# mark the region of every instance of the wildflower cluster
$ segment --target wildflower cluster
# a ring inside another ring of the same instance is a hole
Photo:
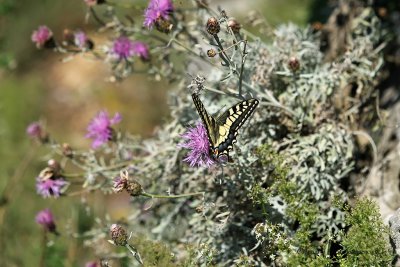
[[[156,131],[153,137],[145,140],[123,133],[116,128],[122,117],[118,112],[112,118],[104,109],[88,124],[86,137],[92,139],[91,151],[74,150],[67,144],[59,144],[45,133],[39,124],[33,124],[27,128],[28,135],[57,152],[63,160],[49,162],[37,179],[37,192],[44,197],[58,197],[99,191],[105,194],[127,192],[133,197],[131,212],[118,223],[107,218],[97,220],[98,225],[83,235],[96,254],[113,261],[113,247],[101,250],[95,243],[109,235],[111,244],[125,248],[123,257],[134,257],[138,263],[146,263],[152,256],[143,252],[145,247],[136,234],[143,233],[147,236],[174,245],[171,249],[176,257],[168,257],[168,264],[159,257],[152,262],[155,266],[200,265],[287,266],[329,266],[338,262],[371,266],[376,257],[361,258],[359,252],[383,253],[385,259],[374,264],[389,263],[392,256],[384,239],[386,234],[372,203],[360,201],[352,211],[346,203],[351,203],[360,187],[351,177],[365,181],[365,176],[361,169],[368,169],[369,161],[355,156],[364,152],[371,159],[371,154],[356,138],[361,135],[372,140],[363,127],[379,119],[375,116],[374,91],[382,76],[384,37],[380,21],[369,6],[359,3],[352,11],[348,27],[340,27],[350,47],[341,53],[339,48],[343,40],[332,37],[336,33],[310,27],[302,28],[292,24],[282,25],[267,33],[269,38],[260,38],[247,31],[244,23],[237,21],[225,11],[216,12],[203,1],[195,1],[193,6],[165,0],[152,0],[143,9],[144,20],[137,24],[132,17],[127,22],[118,17],[117,4],[108,5],[108,1],[85,1],[100,26],[113,40],[103,52],[103,60],[111,64],[114,80],[123,79],[137,70],[136,57],[145,62],[146,70],[152,77],[178,83],[172,94],[171,119]],[[232,162],[218,161],[210,155],[210,138],[226,146],[233,145]],[[54,41],[57,52],[70,53],[69,46],[85,47],[84,53],[94,53],[93,48],[101,45],[87,46],[89,39],[76,30],[72,43],[61,45]],[[31,37],[39,48],[46,48],[53,37],[49,28],[41,28]],[[250,98],[256,98],[260,103],[252,115],[242,119],[246,103],[236,107],[236,103]],[[356,249],[354,244],[370,237],[378,245],[369,249]],[[204,73],[194,78],[187,91],[187,62],[197,62],[189,69],[195,74]],[[99,4],[107,6],[107,13],[100,17],[95,14]],[[206,110],[193,103],[192,94],[200,96]],[[83,190],[75,191],[68,186],[71,179],[78,178],[74,184],[81,185]],[[346,8],[340,5],[332,15],[332,22]],[[82,172],[70,173],[66,163],[73,165]],[[154,199],[177,199],[184,197],[187,201],[154,201]],[[359,219],[365,216],[372,224],[366,224]],[[267,25],[249,25],[267,29]],[[327,41],[331,47],[322,49]],[[177,55],[184,55],[182,63]],[[147,192],[167,192],[161,194]],[[188,243],[190,247],[182,249]]]

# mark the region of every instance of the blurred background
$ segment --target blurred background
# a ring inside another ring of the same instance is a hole
[[[106,78],[110,74],[108,65],[80,55],[62,63],[63,56],[47,50],[38,50],[31,41],[31,33],[40,25],[47,25],[52,29],[56,37],[60,38],[64,29],[81,29],[88,32],[93,39],[106,40],[107,36],[97,32],[95,24],[85,22],[87,7],[83,0],[60,1],[38,0],[34,1],[22,0],[0,0],[0,241],[0,266],[39,266],[42,235],[41,227],[35,223],[35,215],[40,210],[50,207],[55,215],[59,231],[63,234],[66,225],[74,225],[75,229],[88,229],[93,222],[93,217],[102,216],[107,213],[114,218],[120,218],[129,207],[129,202],[94,194],[85,199],[79,198],[44,199],[36,194],[35,178],[51,157],[48,152],[29,140],[26,134],[26,127],[30,122],[40,120],[45,122],[47,129],[56,140],[68,143],[75,149],[87,149],[90,145],[90,140],[85,139],[86,127],[91,118],[101,109],[106,109],[112,114],[117,111],[122,114],[123,120],[119,127],[123,130],[146,137],[151,136],[154,128],[168,118],[169,114],[167,102],[168,92],[175,84],[166,85],[164,81],[155,81],[143,74],[136,74],[120,83],[109,83]],[[272,26],[290,21],[302,25],[318,21],[324,22],[329,14],[329,8],[325,8],[327,1],[307,0],[255,0],[251,1],[233,0],[210,1],[214,6],[219,5],[230,15],[243,22],[250,11],[257,10]],[[52,248],[58,257],[52,261],[55,266],[84,266],[85,262],[93,259],[90,250],[86,251],[80,241],[61,234]],[[128,11],[141,17],[148,1],[135,1],[135,7]],[[91,218],[85,218],[81,202],[89,202],[93,208]],[[174,1],[178,6],[180,1]]]

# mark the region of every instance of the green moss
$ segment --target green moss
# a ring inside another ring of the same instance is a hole
[[[388,229],[382,222],[378,207],[373,201],[366,198],[364,198],[357,201],[353,209],[346,207],[346,224],[350,226],[349,230],[343,234],[341,245],[344,247],[339,253],[338,259],[339,257],[340,266],[353,266],[390,266],[394,256],[388,240]]]
[[[166,267],[181,266],[174,257],[172,252],[165,244],[161,242],[157,242],[149,240],[142,236],[138,236],[133,239],[133,244],[140,254],[143,260],[145,267],[165,266]]]

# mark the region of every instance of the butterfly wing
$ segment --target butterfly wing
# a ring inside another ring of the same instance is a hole
[[[240,128],[251,115],[253,113],[259,102],[257,99],[248,99],[250,100],[245,100],[236,104],[217,117],[216,122],[216,131],[218,134],[215,143],[213,144],[213,148],[214,152],[217,148],[218,155],[225,155],[229,157],[229,151],[233,149],[233,145],[236,141],[236,137]]]
[[[233,149],[233,145],[236,141],[236,137],[239,129],[250,116],[253,113],[259,102],[257,99],[253,99],[245,100],[236,104],[227,110],[215,119],[210,115],[209,115],[197,94],[192,94],[192,97],[198,112],[205,126],[210,144],[210,149],[215,157],[220,157],[221,155],[225,155],[229,158],[229,151]]]
[[[210,143],[210,148],[213,148],[216,140],[217,138],[217,134],[215,131],[217,124],[215,119],[210,115],[208,113],[205,108],[203,104],[196,93],[195,92],[192,96],[195,106],[200,117],[207,131],[208,138]]]

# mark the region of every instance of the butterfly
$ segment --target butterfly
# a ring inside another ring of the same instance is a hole
[[[213,116],[209,115],[199,97],[197,93],[193,93],[192,96],[197,111],[206,129],[208,137],[210,154],[216,159],[221,159],[219,158],[225,155],[229,161],[229,151],[233,150],[233,145],[236,141],[236,137],[240,128],[244,123],[252,114],[259,103],[258,99],[250,99],[242,101],[234,105],[215,118]]]

